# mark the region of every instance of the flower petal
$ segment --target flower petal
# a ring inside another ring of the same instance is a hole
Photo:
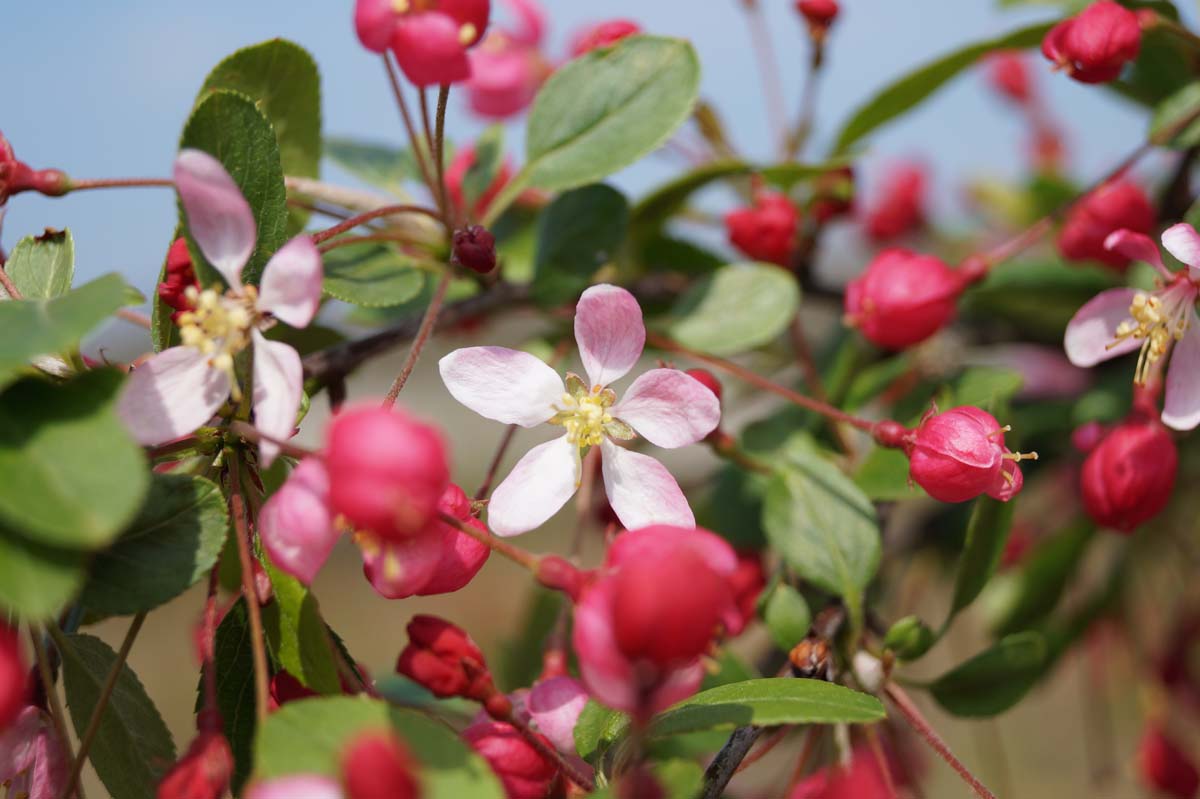
[[[268,312],[292,327],[301,328],[307,326],[316,314],[321,300],[323,272],[321,255],[310,237],[302,234],[293,238],[277,251],[264,268],[261,281],[259,299],[257,305],[260,310]]]
[[[526,700],[526,707],[541,733],[562,753],[571,755],[576,753],[574,730],[581,714],[589,699],[588,694],[577,680],[566,675],[542,681],[533,686]]]
[[[574,331],[582,360],[592,386],[606,386],[628,373],[641,355],[645,341],[645,329],[640,307],[633,295],[623,288],[602,283],[587,289],[581,296],[576,308]]]
[[[580,477],[580,461],[578,447],[563,436],[533,448],[518,462],[511,472],[492,494],[488,506],[488,524],[495,534],[506,537],[526,532],[539,526],[555,514],[577,490]]]
[[[625,528],[631,530],[655,524],[663,524],[689,528],[695,528],[695,519],[687,500],[673,477],[662,463],[651,457],[619,447],[606,439],[601,445],[603,478],[606,492],[613,510]]]
[[[622,398],[611,410],[613,416],[629,424],[642,436],[659,447],[674,448],[696,443],[715,429],[720,420],[720,404],[713,392],[690,375],[675,369],[661,368],[648,371],[638,377]]]
[[[1144,262],[1155,267],[1157,271],[1168,280],[1171,276],[1164,265],[1158,248],[1150,237],[1132,230],[1123,228],[1108,235],[1104,242],[1104,248],[1117,253],[1132,260]]]
[[[1166,425],[1177,430],[1190,430],[1200,425],[1200,320],[1193,311],[1189,326],[1182,339],[1174,346],[1167,372],[1162,420]]]
[[[184,149],[177,158],[174,169],[176,187],[185,210],[189,230],[204,256],[221,274],[231,287],[240,285],[242,270],[254,250],[257,236],[256,225],[251,208],[238,187],[220,162],[207,153],[192,149]]]
[[[1200,236],[1194,227],[1186,223],[1179,223],[1167,229],[1162,235],[1163,246],[1177,259],[1188,266],[1194,277],[1200,277]]]
[[[1130,318],[1129,310],[1134,297],[1138,292],[1131,288],[1117,288],[1101,292],[1082,306],[1067,325],[1064,340],[1064,348],[1069,360],[1076,366],[1088,367],[1139,348],[1142,341],[1129,337],[1112,346],[1118,325]]]
[[[133,370],[127,381],[117,405],[118,413],[136,440],[144,446],[158,445],[189,434],[209,420],[230,395],[230,381],[225,373],[210,366],[206,357],[197,350],[186,347],[174,347],[161,352]]]
[[[613,605],[615,597],[615,582],[601,579],[585,590],[579,601],[575,604],[572,640],[578,659],[581,676],[587,688],[601,703],[616,709],[632,712],[637,706],[637,695],[633,666],[621,653],[617,645],[613,621]]]
[[[294,348],[285,343],[269,341],[257,329],[252,334],[254,349],[253,373],[254,377],[253,402],[256,428],[266,436],[279,441],[290,438],[295,428],[296,417],[301,404],[303,385],[303,369],[299,355]],[[279,445],[273,441],[262,440],[259,446],[261,466],[267,468],[280,451]]]
[[[327,776],[301,774],[276,778],[250,786],[245,795],[245,799],[343,799],[342,789],[335,780]]]
[[[364,563],[364,573],[376,592],[387,599],[398,599],[413,596],[423,589],[434,575],[442,557],[444,536],[439,526],[429,531],[400,540],[385,540],[364,536],[359,541]]]
[[[439,371],[448,390],[460,403],[486,418],[509,424],[531,427],[547,422],[556,412],[554,404],[560,401],[564,390],[562,378],[543,361],[530,353],[499,347],[458,348],[439,361]]]
[[[329,478],[323,462],[317,458],[308,458],[298,464],[286,481],[264,504],[259,515],[259,535],[272,563],[280,569],[309,586],[327,559],[339,536],[328,504]]]

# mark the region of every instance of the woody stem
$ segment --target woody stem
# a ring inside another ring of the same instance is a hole
[[[980,799],[996,799],[995,795],[975,777],[951,751],[946,743],[930,725],[904,690],[893,682],[889,682],[884,689],[886,694],[906,721],[945,762],[961,777]]]

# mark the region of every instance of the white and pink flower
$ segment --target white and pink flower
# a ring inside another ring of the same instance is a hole
[[[242,392],[235,375],[234,358],[248,348],[253,348],[253,407],[256,427],[267,437],[260,444],[261,463],[268,466],[279,453],[278,441],[291,436],[302,398],[302,367],[299,354],[290,345],[269,340],[262,334],[279,320],[299,329],[312,322],[321,300],[323,272],[320,253],[308,235],[296,236],[279,249],[265,266],[259,286],[242,285],[241,274],[256,245],[257,229],[251,208],[224,167],[214,157],[197,150],[183,150],[175,161],[174,178],[192,236],[204,256],[226,280],[227,288],[188,289],[191,310],[178,315],[182,345],[159,352],[132,372],[118,404],[118,412],[139,443],[151,447],[189,434],[209,420],[231,397],[239,402]]]
[[[601,447],[603,482],[613,510],[626,529],[659,524],[695,527],[693,512],[674,478],[658,460],[615,444],[639,435],[659,447],[676,448],[700,441],[717,426],[720,418],[720,403],[710,389],[680,370],[660,368],[645,372],[633,382],[621,400],[609,385],[628,374],[641,355],[646,338],[641,309],[633,295],[621,288],[603,283],[585,290],[577,305],[574,330],[588,381],[568,372],[565,382],[550,366],[532,354],[500,347],[473,347],[456,350],[439,361],[441,376],[448,390],[460,403],[488,419],[529,428],[548,423],[565,428],[565,434],[530,450],[491,495],[488,522],[495,534],[510,537],[534,529],[554,515],[578,489],[581,478],[581,454],[592,446]]]
[[[1200,234],[1190,225],[1180,222],[1162,234],[1162,245],[1188,268],[1175,273],[1168,271],[1150,237],[1125,229],[1116,231],[1107,238],[1104,247],[1134,260],[1143,261],[1153,266],[1162,278],[1159,287],[1149,292],[1126,287],[1104,291],[1082,306],[1067,326],[1063,345],[1070,361],[1077,366],[1090,367],[1116,356],[1140,350],[1133,382],[1141,386],[1150,381],[1170,353],[1170,362],[1166,377],[1162,422],[1176,430],[1190,430],[1200,424],[1200,324],[1195,307],[1200,291]]]
[[[13,723],[0,734],[0,786],[7,786],[9,796],[33,799],[57,799],[65,788],[70,764],[50,718],[44,711],[32,704],[22,710]]]

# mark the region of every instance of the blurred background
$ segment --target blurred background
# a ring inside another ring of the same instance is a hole
[[[321,67],[325,133],[402,144],[402,131],[378,59],[362,50],[351,29],[351,2],[296,3],[283,0],[117,0],[105,3],[56,3],[4,0],[0,70],[0,126],[21,159],[36,167],[59,167],[76,177],[167,177],[194,94],[213,65],[239,47],[277,36],[294,40],[312,53]],[[962,758],[1001,796],[1028,798],[1082,796],[1128,799],[1143,795],[1130,779],[1137,719],[1136,664],[1116,650],[1109,665],[1129,686],[1103,696],[1081,656],[1067,657],[1055,677],[999,720],[969,723],[948,719],[930,706],[930,716]],[[1032,4],[1001,8],[992,0],[843,0],[843,14],[831,35],[810,154],[823,154],[842,119],[877,88],[940,53],[1055,15],[1052,8]],[[934,182],[930,195],[938,225],[952,228],[971,219],[964,183],[982,176],[1012,178],[1027,172],[1027,132],[1021,120],[987,88],[980,69],[953,81],[930,102],[871,137],[859,171],[861,191],[869,197],[884,165],[901,158],[924,162]],[[571,35],[588,23],[615,17],[633,18],[649,31],[693,40],[703,61],[702,95],[719,108],[738,148],[751,157],[768,158],[771,150],[764,95],[738,0],[607,0],[603,3],[545,0],[549,21],[548,54],[564,58]],[[509,563],[494,559],[474,583],[454,597],[386,602],[361,578],[361,559],[346,541],[314,586],[327,619],[372,674],[388,674],[405,639],[403,627],[413,613],[435,611],[461,622],[495,658],[506,635],[519,627],[530,598],[529,580]],[[149,296],[176,218],[174,196],[162,189],[85,192],[59,201],[24,195],[10,202],[0,241],[5,249],[46,227],[69,228],[75,236],[79,282],[116,270]],[[1040,56],[1031,55],[1042,93],[1065,131],[1067,173],[1086,184],[1105,171],[1141,139],[1147,123],[1144,112],[1110,94],[1051,74]],[[130,659],[183,749],[191,738],[196,670],[191,631],[203,598],[195,591],[151,615]],[[473,489],[503,430],[448,401],[434,368],[440,355],[466,343],[518,343],[529,326],[519,319],[462,336],[440,335],[426,352],[401,400],[418,413],[438,420],[454,441],[455,480]],[[808,51],[803,24],[786,0],[763,0],[793,117]],[[614,177],[613,182],[634,197],[679,172],[682,164],[660,152]],[[920,670],[932,675],[976,650],[983,639],[966,619]],[[404,355],[401,349],[376,361],[350,385],[350,398],[382,394]],[[123,358],[148,346],[132,328],[112,326],[93,343]],[[467,143],[484,127],[452,93],[448,129],[451,140]],[[967,796],[967,789],[939,762],[932,762],[925,796],[932,798]],[[711,466],[707,451],[694,447],[666,459],[685,484]],[[534,550],[563,549],[570,513],[520,543]],[[776,799],[771,780],[785,781],[792,764],[767,760],[748,796]],[[545,434],[523,431],[501,472]],[[328,405],[321,399],[305,426],[307,438],[319,436]],[[520,162],[521,125],[511,124],[507,148]],[[117,644],[127,621],[99,626],[98,633]],[[354,182],[326,163],[324,180]],[[937,617],[940,597],[917,597],[917,610],[927,601]],[[105,794],[88,774],[89,796]]]

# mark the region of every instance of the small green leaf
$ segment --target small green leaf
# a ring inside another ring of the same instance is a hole
[[[335,248],[324,255],[324,294],[363,307],[387,307],[400,305],[418,296],[426,284],[425,272],[415,267],[413,259],[391,247],[376,243],[364,243]]]
[[[574,737],[577,753],[586,761],[596,763],[608,748],[617,741],[628,725],[630,719],[624,713],[604,707],[594,700],[589,699],[578,719],[574,731]]]
[[[1040,543],[1024,560],[1018,570],[1005,573],[1004,577],[1010,578],[1000,596],[994,598],[990,590],[984,602],[993,621],[991,626],[998,636],[1029,628],[1039,623],[1055,608],[1078,568],[1093,536],[1094,526],[1090,521],[1082,520]]]
[[[175,761],[176,751],[171,735],[157,710],[137,677],[127,664],[123,664],[89,752],[89,758],[112,799],[146,799],[155,795],[159,780]],[[116,653],[104,642],[90,635],[76,634],[66,636],[67,646],[62,648],[63,678],[67,702],[76,734],[82,735],[96,709],[105,680],[117,661]]]
[[[533,296],[542,306],[555,306],[575,299],[589,285],[595,272],[615,257],[626,235],[629,213],[627,200],[620,192],[604,184],[594,184],[569,191],[556,198],[542,213],[538,222],[538,241],[532,285]]]
[[[241,789],[251,773],[256,722],[253,648],[245,599],[240,597],[222,619],[216,631],[213,662],[216,672],[216,700],[223,724],[223,732],[230,744],[235,763],[231,786],[235,796],[240,795]],[[205,679],[202,673],[197,693],[196,712],[205,707]]]
[[[998,566],[1010,533],[1014,506],[1013,502],[1003,502],[984,496],[976,500],[967,528],[966,538],[956,577],[951,611],[946,624],[959,612],[973,602],[994,574]]]
[[[994,51],[1022,49],[1038,45],[1055,23],[1039,23],[996,38],[973,44],[941,57],[907,74],[879,91],[854,111],[837,136],[835,151],[842,154],[866,135],[919,104],[954,77]]]
[[[690,760],[675,759],[664,762],[655,763],[652,768],[656,779],[666,793],[665,799],[694,799],[699,793],[704,781],[704,768],[699,764]]]
[[[795,279],[788,271],[770,264],[747,262],[724,266],[686,292],[673,310],[674,319],[669,328],[670,335],[685,346],[720,356],[734,355],[771,342],[785,330],[795,315],[800,301],[800,291]]]
[[[409,151],[388,145],[343,137],[326,137],[324,143],[324,155],[338,166],[360,180],[394,194],[402,193],[405,180],[420,180],[421,176],[415,161]]]
[[[80,601],[89,611],[105,615],[122,615],[151,610],[179,595],[206,575],[217,561],[228,530],[228,518],[224,499],[218,486],[205,478],[183,474],[154,474],[145,500],[137,517],[110,548],[98,554],[92,562],[89,579]]]
[[[268,643],[275,661],[309,689],[324,694],[336,694],[341,690],[336,663],[316,599],[298,580],[267,563],[267,571],[273,588],[274,602],[263,609],[263,623]]]
[[[82,551],[56,548],[34,543],[0,525],[0,607],[20,618],[39,621],[53,618],[66,606],[84,581],[86,557]]]
[[[992,647],[953,669],[936,680],[930,687],[930,692],[942,707],[954,715],[969,717],[985,717],[997,715],[1016,704],[1042,675],[1048,659],[1048,650],[1044,636],[1035,632],[1023,632],[1003,638]]]
[[[1116,285],[1112,270],[1104,267],[1073,264],[1069,265],[1060,260],[1018,261],[1007,263],[1003,269],[993,270],[982,283],[968,290],[961,305],[965,315],[975,315],[1005,320],[1018,327],[1025,335],[1061,346],[1062,331],[1079,307],[1101,291]]]
[[[5,268],[17,289],[25,299],[48,299],[64,295],[70,290],[74,273],[74,242],[69,230],[57,231],[48,229],[42,236],[26,236],[19,242],[9,255]],[[0,296],[7,296],[6,292],[0,289]]]
[[[979,407],[994,414],[1006,406],[1020,389],[1023,383],[1023,376],[1015,370],[989,367],[974,367],[966,370],[956,383],[954,396],[956,405]]]
[[[1151,120],[1148,135],[1148,140],[1160,146],[1165,146],[1177,149],[1187,149],[1200,144],[1200,82],[1193,82],[1172,94],[1158,105]]]
[[[901,450],[879,447],[874,447],[863,461],[854,477],[854,483],[873,501],[893,501],[924,496],[926,492],[910,480],[908,458]]]
[[[41,544],[83,548],[101,547],[113,540],[137,513],[150,481],[143,453],[129,435],[113,407],[124,377],[115,370],[98,368],[57,386],[35,378],[21,381],[0,394],[0,517],[13,529]]]
[[[780,583],[771,592],[763,608],[763,619],[767,626],[773,641],[778,648],[785,652],[789,651],[807,636],[811,621],[811,613],[807,603],[801,594],[793,587],[785,583]]]

